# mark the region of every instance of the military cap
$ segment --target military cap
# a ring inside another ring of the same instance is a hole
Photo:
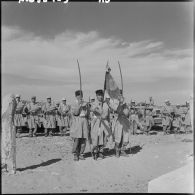
[[[51,99],[51,97],[49,96],[47,96],[47,99]]]
[[[66,98],[62,98],[62,101],[66,101]]]
[[[75,91],[75,96],[83,95],[83,94],[82,90],[79,90]]]
[[[165,103],[170,102],[169,100],[166,100],[164,101]]]
[[[31,99],[36,99],[36,96],[32,96]]]
[[[14,97],[18,98],[19,96],[19,98],[22,97],[18,94]]]
[[[100,89],[95,91],[96,95],[103,95],[104,94],[103,90]]]
[[[188,101],[186,101],[186,103],[191,103]]]

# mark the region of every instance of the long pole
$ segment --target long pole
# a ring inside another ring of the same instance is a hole
[[[78,68],[79,72],[80,86],[80,91],[82,91],[82,85],[81,74],[80,67],[78,59],[77,60]]]
[[[123,80],[121,68],[119,61],[118,62],[120,72],[121,82],[122,92],[122,96],[123,94]]]
[[[82,85],[81,74],[80,67],[78,59],[77,60],[78,68],[79,72],[80,86],[80,91],[82,91]],[[91,156],[93,157],[93,153],[91,148],[90,137],[88,140],[90,152],[91,152]]]

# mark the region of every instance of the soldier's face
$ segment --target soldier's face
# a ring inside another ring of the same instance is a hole
[[[98,101],[102,101],[103,100],[103,96],[102,95],[98,95],[96,96]]]
[[[47,100],[48,103],[51,103],[51,99],[49,97]]]
[[[20,101],[20,97],[16,97],[16,101],[19,102]]]
[[[32,98],[31,100],[33,104],[34,103],[36,102],[36,98]]]
[[[66,100],[63,100],[62,103],[65,104],[66,104]]]
[[[82,95],[78,95],[77,97],[76,95],[76,99],[80,102],[82,100],[83,96]]]

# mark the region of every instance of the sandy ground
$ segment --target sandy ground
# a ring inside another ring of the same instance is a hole
[[[115,158],[113,150],[107,151],[105,159],[94,161],[91,157],[89,151],[89,144],[86,148],[86,160],[82,161],[74,162],[71,152],[72,142],[69,136],[62,137],[58,136],[51,137],[45,137],[41,136],[34,138],[29,138],[24,133],[22,138],[17,138],[17,171],[16,175],[9,175],[2,171],[2,193],[57,193],[80,192],[127,192],[132,193],[143,192],[147,192],[148,188],[148,182],[153,179],[159,176],[182,166],[188,162],[189,158],[193,156],[193,134],[168,135],[164,135],[160,132],[156,135],[152,135],[148,136],[144,135],[131,136],[131,153],[129,150],[129,157],[125,157]],[[109,148],[113,148],[111,144]]]

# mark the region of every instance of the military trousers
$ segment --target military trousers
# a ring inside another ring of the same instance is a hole
[[[86,145],[86,138],[74,138],[73,140],[73,144],[72,153],[75,154],[79,155],[84,153]]]

